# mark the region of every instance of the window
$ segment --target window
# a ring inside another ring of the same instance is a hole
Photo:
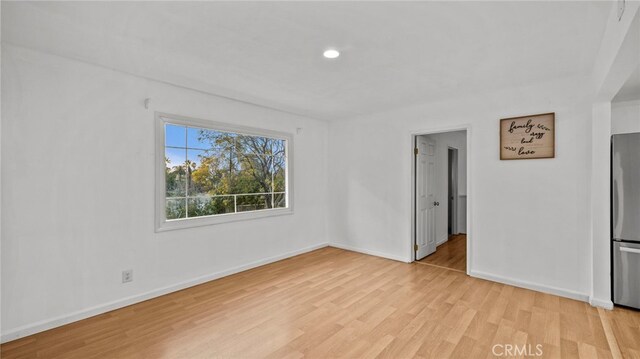
[[[291,170],[289,161],[292,138],[289,134],[257,129],[247,128],[157,113],[158,130],[157,141],[158,160],[157,197],[157,226],[159,230],[197,226],[288,213],[292,212],[289,177]]]

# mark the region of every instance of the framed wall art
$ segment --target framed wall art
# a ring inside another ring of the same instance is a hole
[[[546,113],[534,115],[500,119],[500,160],[506,160],[529,159],[555,158],[555,113]]]

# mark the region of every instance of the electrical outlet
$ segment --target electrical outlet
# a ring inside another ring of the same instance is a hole
[[[122,271],[122,283],[124,283],[131,282],[133,279],[133,270],[131,269],[127,270]]]

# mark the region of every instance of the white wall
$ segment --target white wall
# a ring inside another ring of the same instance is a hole
[[[448,192],[448,151],[449,147],[458,149],[458,198],[456,198],[458,203],[457,228],[453,229],[454,233],[466,233],[466,142],[467,138],[466,131],[455,131],[426,135],[425,137],[429,138],[435,141],[436,145],[436,160],[435,162],[436,174],[435,200],[440,202],[440,206],[436,207],[436,236],[437,246],[448,240],[448,215],[449,211]]]
[[[330,240],[340,246],[409,261],[411,257],[411,165],[412,157],[411,134],[427,132],[470,125],[471,144],[467,151],[470,168],[467,178],[471,185],[468,199],[470,210],[468,229],[471,248],[471,275],[490,278],[586,300],[590,287],[588,270],[589,266],[588,205],[590,125],[591,109],[587,78],[565,78],[546,83],[514,88],[393,111],[330,124],[329,145],[330,186],[333,190],[330,206]],[[556,159],[499,161],[499,118],[552,112],[556,113]]]
[[[327,123],[250,105],[131,76],[98,67],[3,44],[2,53],[2,259],[2,319],[3,341],[161,293],[274,259],[326,245]],[[163,112],[294,133],[295,213],[290,215],[159,233],[154,233],[154,110]],[[120,282],[123,269],[134,269],[134,282],[124,285]],[[143,101],[148,97],[152,99],[151,110],[144,110]],[[297,127],[304,128],[302,134],[295,135]]]
[[[611,133],[614,134],[640,132],[640,98],[639,100],[619,102],[615,102],[611,104]]]

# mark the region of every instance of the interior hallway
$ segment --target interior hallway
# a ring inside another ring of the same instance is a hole
[[[617,308],[611,312],[592,307],[587,303],[470,277],[459,272],[433,266],[410,264],[329,247],[243,272],[4,344],[0,354],[3,359],[20,358],[190,358],[197,357],[292,358],[363,357],[490,358],[494,344],[532,345],[542,344],[543,358],[614,358],[621,353],[628,358],[640,356],[640,312]]]
[[[466,274],[466,234],[459,234],[457,235],[452,235],[448,241],[438,246],[436,252],[418,261],[420,263],[430,264],[460,271]]]

